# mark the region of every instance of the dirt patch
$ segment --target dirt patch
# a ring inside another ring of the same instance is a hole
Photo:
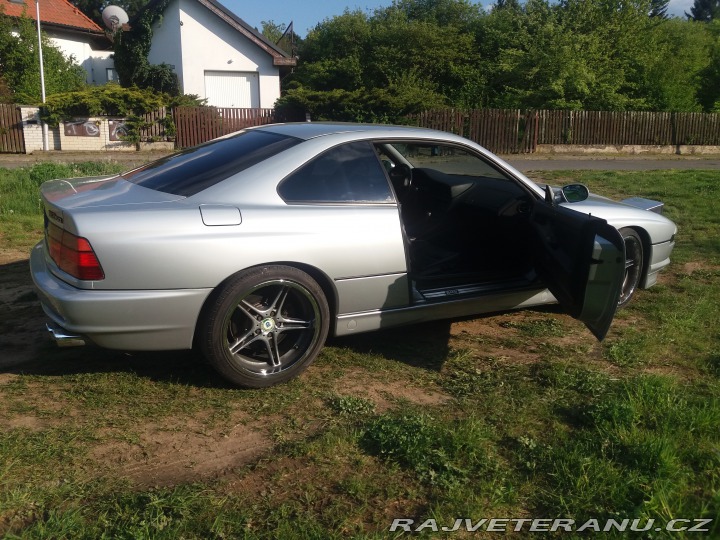
[[[256,429],[248,425],[242,416],[237,417],[243,419],[230,428],[208,430],[201,421],[193,420],[176,426],[169,422],[160,424],[150,422],[140,427],[138,439],[134,442],[109,440],[91,451],[90,459],[107,474],[124,477],[137,486],[170,486],[185,482],[192,482],[219,477],[238,467],[245,465],[257,459],[271,448],[272,441]]]
[[[10,248],[0,248],[0,265],[3,265],[16,262],[27,261],[28,259],[28,253],[29,252]]]
[[[28,264],[28,253],[4,249],[0,251],[0,352],[0,368],[22,364],[36,357],[38,352],[48,340],[44,325],[47,320],[41,308],[34,290]]]
[[[572,347],[578,343],[578,334],[585,332],[582,324],[565,315],[558,313],[540,313],[530,310],[526,310],[454,322],[451,327],[451,347],[456,350],[470,350],[477,356],[501,362],[510,362],[514,364],[527,364],[537,361],[544,348],[550,343],[555,347]]]
[[[8,418],[5,425],[7,429],[23,429],[33,431],[40,431],[46,428],[48,423],[43,419],[33,416],[16,415]]]
[[[383,412],[392,408],[399,402],[406,401],[416,405],[436,406],[445,403],[452,398],[446,394],[399,381],[383,380],[376,380],[366,372],[354,371],[349,371],[335,383],[335,388],[338,395],[360,397],[372,401],[375,405],[377,412]]]
[[[677,273],[682,275],[686,275],[691,276],[694,274],[712,274],[719,271],[720,267],[710,264],[704,261],[691,261],[682,265]]]

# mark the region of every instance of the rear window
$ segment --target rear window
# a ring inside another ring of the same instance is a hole
[[[181,196],[191,196],[232,176],[299,143],[301,139],[260,131],[247,131],[226,139],[217,140],[176,153],[121,175],[124,179],[141,186],[155,190]]]

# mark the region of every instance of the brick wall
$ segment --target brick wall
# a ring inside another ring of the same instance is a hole
[[[66,134],[66,126],[62,122],[58,128],[49,128],[49,150],[82,151],[136,151],[135,144],[119,141],[110,141],[109,124],[108,119],[103,117],[78,120],[89,125],[84,128],[81,124],[76,124],[75,128],[70,130],[76,133],[95,134],[97,129],[97,136],[75,136]],[[42,128],[38,118],[38,107],[21,107],[26,154],[43,150]]]
[[[134,144],[121,141],[110,141],[109,119],[102,117],[95,118],[81,119],[75,123],[61,124],[60,129],[60,141],[62,150],[71,151],[135,151],[136,148]],[[96,135],[98,136],[77,136],[82,133]],[[75,131],[78,135],[69,135],[68,131],[72,132]]]
[[[21,107],[23,134],[25,146],[25,152],[29,154],[35,151],[43,151],[43,139],[42,128],[38,118],[39,109],[36,107]],[[59,128],[48,128],[48,140],[49,150],[61,150],[60,141]]]

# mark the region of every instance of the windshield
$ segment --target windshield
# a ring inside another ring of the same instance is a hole
[[[155,190],[182,196],[192,196],[234,175],[299,143],[300,139],[262,131],[251,130],[226,138],[218,139],[168,156],[121,175],[124,179],[141,186]]]

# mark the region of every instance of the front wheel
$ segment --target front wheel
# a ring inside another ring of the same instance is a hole
[[[286,381],[296,376],[310,365],[321,349],[327,336],[329,325],[329,308],[322,290],[314,279],[299,269],[287,266],[270,266],[247,270],[234,275],[214,293],[200,323],[200,348],[212,366],[225,378],[234,384],[249,388],[262,388]]]
[[[624,306],[630,301],[637,289],[642,278],[643,264],[643,246],[642,241],[639,235],[634,229],[624,228],[619,230],[623,238],[625,246],[625,272],[618,304],[618,309]]]

